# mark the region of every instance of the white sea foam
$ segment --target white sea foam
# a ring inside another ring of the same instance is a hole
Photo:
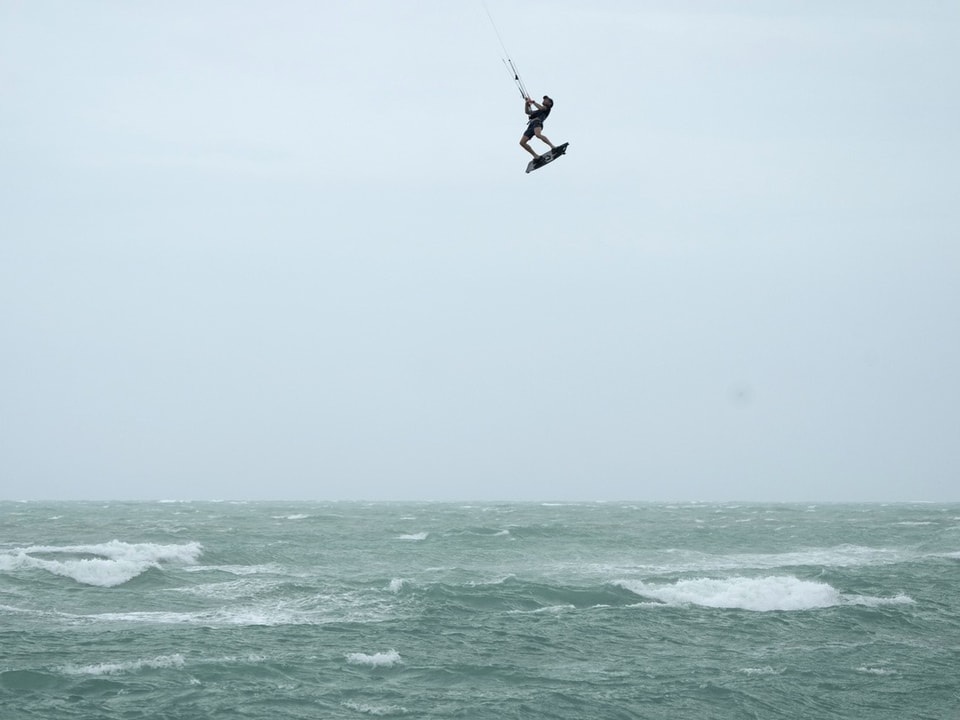
[[[891,605],[914,604],[915,600],[901,593],[893,597],[886,598],[871,596],[852,595],[848,596],[843,596],[844,604],[861,605],[872,607],[887,605]]]
[[[314,594],[278,600],[272,595],[262,598],[257,597],[256,585],[240,584],[239,588],[250,597],[231,597],[229,591],[221,596],[216,589],[210,588],[210,599],[225,601],[239,599],[241,604],[223,602],[220,607],[189,611],[170,610],[115,612],[88,614],[58,613],[57,616],[77,624],[103,623],[114,624],[189,625],[207,627],[249,626],[271,627],[294,625],[321,625],[340,622],[380,622],[397,617],[395,600],[361,591],[352,593]],[[260,587],[268,591],[272,586],[268,583]]]
[[[705,578],[680,580],[672,584],[650,584],[639,581],[624,580],[616,584],[642,597],[656,600],[668,605],[695,605],[714,608],[731,608],[755,611],[794,611],[828,607],[841,604],[840,593],[825,583],[806,581],[787,576],[772,576],[760,578],[737,577],[718,579]]]
[[[846,605],[863,605],[872,607],[886,605],[913,604],[913,600],[902,593],[890,598],[855,595],[844,595],[828,584],[814,581],[804,580],[789,576],[768,576],[756,578],[739,577],[721,578],[701,578],[680,580],[672,584],[657,584],[631,580],[620,580],[618,585],[644,598],[655,600],[667,605],[696,605],[705,607],[739,609],[762,612],[771,611],[799,611]]]
[[[859,672],[876,675],[894,675],[898,673],[894,670],[891,670],[883,668],[861,666],[856,670]]]
[[[158,568],[165,563],[193,564],[202,553],[202,546],[195,542],[178,545],[164,545],[148,543],[128,543],[114,540],[103,544],[64,546],[34,546],[18,548],[0,553],[0,572],[13,572],[25,570],[42,570],[60,576],[68,577],[82,584],[104,587],[113,587],[125,583],[152,568]]]
[[[419,532],[421,533],[399,535],[396,539],[400,540],[411,541],[420,541],[424,540],[428,537],[429,533],[427,532]]]
[[[0,603],[0,611],[5,612],[24,614],[31,614],[35,612],[34,610],[26,609],[8,605]]]
[[[278,587],[280,583],[274,580],[251,578],[238,580],[197,585],[171,589],[171,591],[210,599],[229,600],[235,601],[239,599],[256,597]]]
[[[739,671],[748,675],[762,675],[760,676],[777,675],[782,674],[783,670],[777,670],[769,666],[763,666],[765,667],[743,668]]]
[[[298,520],[307,519],[311,515],[299,513],[301,514],[281,515],[275,516],[271,516],[273,519],[288,520]]]
[[[242,655],[232,655],[220,656],[198,661],[198,664],[211,664],[215,665],[230,664],[238,664],[242,665],[255,664],[260,664],[267,661],[268,656],[256,653],[249,653]]]
[[[509,610],[508,614],[532,615],[535,614],[558,614],[564,612],[572,611],[576,610],[576,606],[571,604],[566,604],[562,605],[547,606],[529,610]],[[597,605],[595,608],[609,607]]]
[[[388,588],[390,592],[397,593],[403,588],[406,583],[405,579],[399,578],[393,578],[390,582]]]
[[[347,701],[340,704],[346,708],[361,713],[376,716],[404,715],[410,712],[405,708],[397,705],[381,706],[377,706],[360,703],[356,703],[351,701]]]
[[[115,623],[122,622],[160,624],[212,624],[200,622],[204,619],[213,616],[209,613],[160,611],[135,611],[120,613],[101,613],[82,615],[63,613],[63,617],[80,622],[92,622]]]
[[[120,674],[134,672],[145,668],[151,669],[181,668],[185,664],[183,656],[179,654],[160,656],[150,659],[144,659],[126,662],[102,663],[87,665],[67,665],[60,668],[63,673],[69,675],[91,675],[95,676]]]
[[[386,652],[379,652],[371,655],[363,653],[351,653],[346,656],[347,662],[351,664],[365,665],[373,667],[390,667],[403,662],[401,656],[394,648]]]

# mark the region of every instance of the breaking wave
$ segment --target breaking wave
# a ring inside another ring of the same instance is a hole
[[[379,652],[371,655],[362,653],[351,653],[346,656],[347,662],[351,664],[365,665],[373,667],[390,667],[402,663],[402,659],[399,653],[394,649],[386,652]]]
[[[694,605],[712,608],[740,609],[761,612],[810,610],[850,604],[873,606],[887,604],[901,604],[914,602],[903,594],[890,599],[867,596],[846,596],[826,583],[804,580],[789,576],[769,576],[760,578],[736,577],[718,579],[704,578],[678,580],[671,584],[648,583],[634,580],[620,580],[616,584],[643,598],[667,605]]]
[[[179,545],[164,545],[148,543],[130,543],[114,540],[103,544],[63,546],[33,546],[11,549],[0,554],[0,572],[9,573],[40,570],[59,576],[67,577],[81,584],[103,587],[114,587],[123,584],[153,568],[157,568],[166,563],[194,564],[202,553],[202,546],[195,542]]]

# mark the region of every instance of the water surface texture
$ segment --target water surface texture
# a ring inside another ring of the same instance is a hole
[[[0,719],[196,718],[525,718],[958,718],[960,697],[960,505],[555,504],[345,503],[0,503]]]

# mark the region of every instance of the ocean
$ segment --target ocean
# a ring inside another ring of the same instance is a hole
[[[219,502],[1,502],[0,507],[0,720],[40,719],[235,718],[258,720],[379,717],[508,719],[857,718],[960,718],[960,504],[784,504]]]

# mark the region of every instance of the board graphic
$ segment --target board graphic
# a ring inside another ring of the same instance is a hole
[[[527,166],[526,173],[529,173],[551,162],[561,156],[565,154],[567,148],[570,143],[564,143],[545,153],[538,158],[530,161]]]

